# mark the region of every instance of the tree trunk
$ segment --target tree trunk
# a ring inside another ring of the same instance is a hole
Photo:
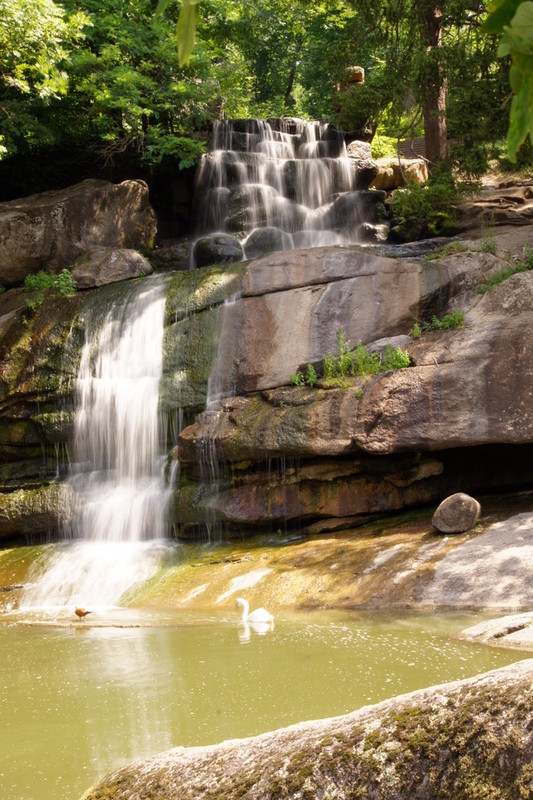
[[[422,72],[423,109],[424,117],[426,155],[430,168],[440,161],[447,158],[446,94],[446,81],[442,71],[439,52],[442,36],[442,13],[438,4],[431,0],[422,4],[420,9],[421,37],[422,43],[426,50],[425,57],[425,63]]]
[[[289,74],[284,100],[284,108],[288,110],[293,103],[292,98],[292,90],[297,69],[299,56],[302,48],[303,40],[300,36],[297,43],[297,47],[294,56],[293,64]]]

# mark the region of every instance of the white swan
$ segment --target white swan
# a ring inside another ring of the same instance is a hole
[[[247,600],[240,597],[236,599],[236,604],[242,606],[242,622],[257,623],[272,623],[274,619],[272,614],[270,614],[265,608],[259,608],[250,613],[249,612],[249,604]]]

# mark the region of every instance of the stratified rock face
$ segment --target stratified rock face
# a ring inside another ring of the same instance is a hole
[[[481,511],[481,507],[478,501],[464,493],[455,493],[443,501],[436,510],[432,520],[433,526],[442,533],[461,533],[469,530],[477,523]]]
[[[116,248],[125,247],[140,249],[153,245],[156,232],[156,217],[149,203],[147,184],[140,180],[130,180],[116,185],[100,180],[87,180],[63,190],[52,191],[0,204],[0,282],[7,287],[21,283],[28,274],[35,273],[42,269],[52,273],[73,265],[84,252],[96,246]]]
[[[218,405],[181,432],[178,452],[182,473],[198,479],[202,469],[219,474],[215,489],[189,481],[176,502],[176,520],[191,527],[207,506],[212,517],[227,525],[243,529],[252,524],[269,525],[334,518],[353,521],[354,516],[381,513],[423,503],[437,503],[450,492],[487,490],[505,486],[528,485],[532,471],[506,453],[506,467],[481,462],[491,447],[529,447],[533,442],[533,371],[529,344],[532,334],[531,272],[518,275],[483,296],[473,290],[507,263],[485,252],[463,252],[432,262],[400,261],[374,256],[353,248],[319,248],[307,251],[272,254],[243,267],[242,296],[223,308],[218,354],[210,378],[219,386]],[[320,373],[322,356],[334,349],[336,332],[341,327],[353,346],[359,341],[383,351],[383,340],[407,335],[416,320],[423,323],[454,309],[467,310],[464,327],[423,333],[420,339],[401,339],[411,358],[411,367],[353,379],[347,386],[288,386],[290,375],[310,364]],[[480,457],[447,458],[445,453],[473,453],[477,447]],[[412,458],[399,468],[394,456]]]
[[[177,748],[117,771],[86,792],[82,800],[140,800],[149,796],[153,800],[234,800],[245,797],[249,800],[321,798],[382,800],[410,798],[437,800],[448,798],[506,800],[530,797],[533,774],[533,730],[531,724],[533,709],[533,660],[528,660],[478,677],[416,692],[337,718],[304,723],[249,739],[238,740],[203,748]]]

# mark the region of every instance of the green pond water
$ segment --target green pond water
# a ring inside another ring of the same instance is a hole
[[[253,735],[303,720],[342,714],[400,693],[493,669],[529,655],[456,641],[453,634],[478,620],[479,616],[388,615],[367,613],[316,613],[277,617],[272,631],[258,632],[229,617],[119,609],[99,614],[97,624],[42,625],[27,618],[0,617],[0,698],[2,742],[0,753],[0,783],[3,797],[13,800],[77,800],[87,788],[106,773],[129,762],[178,745],[200,745]]]

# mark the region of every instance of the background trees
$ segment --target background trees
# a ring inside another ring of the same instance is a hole
[[[506,131],[509,55],[515,59],[515,86],[529,68],[527,58],[515,58],[516,36],[498,59],[498,24],[492,24],[493,35],[482,30],[488,11],[485,3],[467,0],[301,0],[201,0],[199,14],[191,17],[197,41],[188,61],[180,64],[175,42],[176,22],[185,0],[163,2],[162,13],[156,14],[156,0],[0,0],[0,165],[18,156],[25,172],[46,152],[49,156],[41,167],[42,180],[50,182],[47,164],[63,159],[62,180],[97,171],[120,177],[132,174],[148,174],[169,159],[181,169],[195,163],[203,150],[213,118],[286,114],[335,120],[344,130],[371,136],[403,138],[426,131],[430,160],[445,155],[446,137],[459,143],[462,162],[474,170],[482,169],[490,143]],[[365,85],[343,86],[346,67],[356,64],[365,67]],[[509,14],[512,8],[533,5],[515,0],[492,0]],[[514,139],[519,143],[523,138],[525,120]]]

